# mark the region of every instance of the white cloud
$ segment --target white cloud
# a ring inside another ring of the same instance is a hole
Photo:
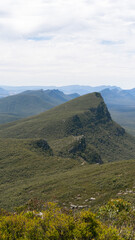
[[[30,85],[34,84],[39,85],[52,85],[81,84],[97,85],[104,84],[112,84],[119,85],[123,87],[134,87],[135,69],[135,3],[131,0],[101,0],[34,0],[6,0],[0,3],[0,84],[19,85]]]

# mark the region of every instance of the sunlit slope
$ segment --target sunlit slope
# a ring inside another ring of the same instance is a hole
[[[73,94],[67,95],[62,92],[58,90],[45,90],[47,91],[42,90],[39,90],[35,91],[26,91],[16,95],[10,96],[3,98],[0,99],[0,124],[14,121],[18,119],[26,118],[27,117],[38,114],[54,107],[70,100],[78,96],[78,94]]]
[[[89,153],[89,149],[94,148],[97,154],[99,154],[103,161],[111,161],[125,159],[135,158],[135,139],[126,133],[125,130],[113,121],[112,120],[107,108],[100,94],[98,93],[93,93],[91,94],[85,95],[70,101],[39,115],[5,125],[1,125],[0,130],[0,136],[4,138],[38,138],[47,139],[51,144],[52,148],[57,148],[53,150],[59,152],[57,151],[65,152],[72,143],[74,138],[84,139],[86,146],[85,152]],[[71,142],[67,141],[67,137],[71,138]],[[65,140],[63,145],[63,139]]]
[[[99,104],[100,104],[102,100],[100,95],[98,93],[96,94],[89,94],[70,101],[65,104],[63,104],[48,111],[44,113],[16,122],[0,126],[0,130],[2,130],[1,135],[1,136],[6,137],[24,138],[35,137],[47,137],[52,138],[50,137],[57,138],[62,137],[69,134],[66,134],[66,124],[69,120],[70,118],[75,116],[77,114],[83,114],[83,113],[88,111],[92,108],[97,108]],[[56,132],[58,135],[57,137],[55,134]]]
[[[1,125],[0,130],[0,207],[10,209],[14,206],[18,206],[25,203],[28,200],[35,197],[47,201],[57,201],[65,206],[69,206],[74,205],[88,207],[96,207],[111,198],[120,197],[125,198],[133,203],[134,191],[134,181],[135,161],[129,159],[135,159],[135,142],[134,138],[127,134],[123,128],[113,122],[101,95],[97,93],[93,93],[77,98],[39,115],[22,120],[17,121],[9,124]],[[122,160],[111,163],[104,162]],[[92,163],[104,163],[105,164],[89,164]]]
[[[61,204],[68,206],[74,205],[88,207],[95,207],[106,202],[111,198],[123,198],[132,202],[134,201],[134,181],[135,161],[133,160],[119,161],[114,163],[98,164],[88,164],[87,162],[83,163],[80,159],[59,157],[55,155],[54,156],[50,150],[45,150],[41,148],[37,144],[39,140],[26,139],[22,140],[10,139],[1,139],[0,142],[0,186],[0,207],[8,209],[13,209],[14,206],[18,206],[25,203],[28,199],[35,198],[42,199],[45,201],[57,201]]]

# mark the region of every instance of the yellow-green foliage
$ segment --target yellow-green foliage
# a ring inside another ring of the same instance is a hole
[[[119,233],[124,239],[129,240],[135,239],[135,210],[129,202],[125,201],[122,199],[112,199],[104,206],[100,208],[98,214],[101,220],[105,222],[108,226],[114,226],[118,228]]]
[[[23,240],[73,240],[71,239],[78,240],[117,240],[122,239],[118,234],[115,228],[108,228],[104,225],[98,220],[97,220],[95,215],[90,210],[86,211],[82,211],[76,214],[70,211],[65,211],[60,208],[55,204],[49,203],[44,207],[44,211],[40,212],[27,210],[20,213],[8,214],[1,210],[0,221],[0,240],[17,240],[15,239]]]

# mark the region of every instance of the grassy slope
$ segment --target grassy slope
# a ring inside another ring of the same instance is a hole
[[[20,116],[19,116],[15,114],[1,113],[0,114],[0,124],[4,124],[10,122],[16,121],[20,119]]]
[[[76,114],[80,114],[87,110],[91,107],[95,107],[96,108],[101,101],[101,98],[97,98],[94,94],[89,94],[70,101],[65,104],[63,104],[48,111],[39,115],[22,120],[15,122],[3,125],[0,126],[1,136],[3,137],[26,138],[41,137],[58,138],[65,135],[64,128],[66,119],[70,118]]]
[[[31,198],[36,197],[45,201],[54,201],[58,200],[61,204],[64,203],[69,207],[71,204],[95,207],[99,204],[106,202],[109,198],[122,197],[133,202],[133,192],[125,194],[126,189],[133,190],[134,184],[134,180],[135,160],[122,161],[113,163],[108,163],[101,165],[93,164],[95,165],[90,165],[87,163],[83,164],[79,159],[63,158],[49,155],[39,149],[35,148],[32,144],[33,140],[0,139],[0,153],[1,151],[0,164],[0,206],[10,210],[14,206],[18,206],[24,203]],[[91,196],[95,198],[95,200],[90,200]],[[121,191],[122,193],[119,197],[118,193]]]
[[[39,115],[15,122],[9,124],[1,125],[0,128],[0,136],[6,138],[6,137],[15,138],[44,138],[48,140],[53,147],[55,140],[59,141],[61,147],[63,142],[63,138],[70,136],[76,136],[83,135],[85,136],[87,145],[91,147],[92,145],[96,150],[98,154],[100,154],[103,159],[107,161],[112,161],[120,159],[129,159],[135,157],[135,139],[125,133],[123,129],[118,125],[112,121],[103,100],[99,94],[95,93],[91,94],[85,95],[54,108],[46,112]],[[66,146],[66,140],[65,143]]]
[[[42,91],[44,90],[39,90],[37,91],[28,91],[21,93],[17,95],[9,96],[5,98],[0,99],[0,123],[4,123],[12,121],[34,115],[38,114],[56,106],[76,97],[76,95],[75,94],[71,95],[66,95],[63,93],[57,90],[50,90]]]
[[[45,201],[51,201],[56,200],[69,206],[72,204],[81,205],[85,205],[95,207],[111,198],[119,197],[118,193],[121,191],[123,193],[119,196],[133,201],[133,191],[126,193],[126,189],[133,190],[134,186],[134,182],[135,160],[130,160],[111,163],[90,165],[81,157],[68,154],[60,155],[60,152],[65,153],[65,149],[72,144],[82,133],[86,139],[87,147],[94,146],[106,160],[113,161],[117,159],[129,159],[135,155],[134,148],[135,144],[134,139],[126,134],[121,127],[116,124],[111,120],[107,110],[99,94],[94,93],[83,96],[69,102],[40,115],[5,125],[1,125],[0,130],[0,177],[0,207],[11,209],[15,206],[25,203],[30,198],[36,197]],[[40,148],[35,147],[33,142],[37,141],[35,138],[46,138],[55,155],[51,156]],[[96,200],[90,200],[92,196]],[[11,137],[11,139],[6,137]]]

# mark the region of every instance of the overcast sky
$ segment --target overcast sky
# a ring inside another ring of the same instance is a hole
[[[95,86],[98,85],[116,85],[126,89],[135,87],[135,0],[4,0],[0,2],[0,85],[65,85],[78,84]]]

